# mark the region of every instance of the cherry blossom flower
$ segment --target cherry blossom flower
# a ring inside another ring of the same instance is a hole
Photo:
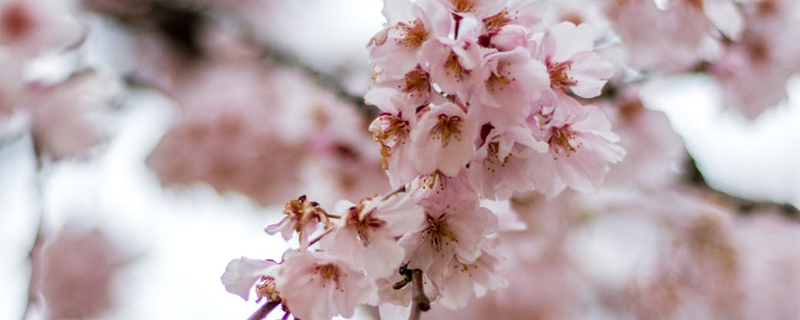
[[[268,277],[273,279],[277,273],[277,262],[270,260],[261,260],[242,257],[238,259],[231,260],[226,268],[225,272],[221,278],[223,284],[228,292],[235,294],[247,301],[253,287],[260,280],[265,282]],[[258,297],[261,298],[265,291],[257,288]]]
[[[484,246],[480,257],[473,263],[463,263],[456,259],[452,259],[442,275],[442,289],[440,302],[444,306],[451,309],[457,309],[465,307],[473,297],[482,297],[489,290],[493,290],[507,286],[506,280],[501,277],[498,270],[502,261],[498,254],[494,252],[489,248]]]
[[[422,54],[429,66],[430,74],[432,78],[444,93],[455,95],[462,101],[467,101],[472,93],[481,82],[482,69],[482,60],[479,46],[473,41],[461,39],[453,40],[449,38],[438,37],[425,44]]]
[[[585,192],[590,191],[601,184],[610,164],[620,161],[626,152],[616,144],[620,137],[611,132],[609,121],[596,106],[581,106],[571,98],[561,95],[558,99],[558,105],[552,113],[547,112],[529,117],[529,125],[538,141],[549,141],[549,152],[541,154],[534,153],[531,158],[541,170],[534,171],[532,177],[538,190],[551,197],[557,195],[566,187]]]
[[[543,153],[548,151],[547,143],[535,140],[528,129],[521,126],[514,126],[501,133],[492,132],[489,137],[471,161],[468,171],[471,183],[485,197],[491,199],[508,199],[512,192],[524,192],[534,189],[534,183],[530,178],[538,168],[533,167],[533,162],[528,159],[535,153]]]
[[[389,113],[385,113],[378,116],[370,126],[370,130],[373,134],[374,139],[381,145],[381,161],[383,168],[387,171],[391,185],[396,188],[408,182],[418,175],[413,160],[410,159],[410,155],[413,151],[410,141],[410,135],[411,131],[410,124],[411,120],[404,119],[401,114],[394,115]]]
[[[72,229],[65,229],[45,246],[37,258],[42,264],[34,264],[34,275],[38,281],[38,288],[45,301],[47,319],[86,319],[100,317],[112,309],[115,303],[113,297],[114,277],[125,264],[126,258],[114,244],[100,230],[80,231]]]
[[[447,176],[440,171],[436,171],[427,175],[420,175],[410,183],[408,189],[412,198],[420,205],[424,207],[433,206],[453,206],[462,203],[476,200],[480,198],[480,194],[473,188],[473,184],[469,180],[466,170],[462,170],[458,175],[453,177]]]
[[[430,174],[438,170],[448,176],[456,176],[465,166],[473,156],[475,149],[474,143],[478,132],[478,125],[463,109],[450,102],[430,106],[430,109],[424,112],[417,124],[411,131],[411,139],[414,145],[413,154],[415,166],[420,174]]]
[[[427,70],[418,64],[415,68],[409,71],[402,78],[393,78],[383,71],[375,75],[375,81],[370,90],[365,96],[366,101],[381,108],[381,104],[369,101],[376,99],[375,95],[400,95],[404,100],[404,105],[415,107],[428,104],[431,100],[434,93],[431,77]],[[393,90],[381,90],[385,88]],[[403,110],[408,112],[414,110]],[[385,111],[389,110],[381,109]]]
[[[283,211],[286,216],[278,223],[268,226],[265,230],[268,234],[273,235],[280,232],[285,241],[291,240],[293,232],[297,232],[299,237],[299,242],[302,248],[308,248],[310,238],[318,229],[321,223],[327,230],[333,226],[329,219],[327,212],[319,206],[318,202],[309,201],[304,194],[297,199],[287,202]]]
[[[541,92],[549,88],[550,80],[546,67],[540,62],[531,58],[530,54],[524,47],[518,47],[511,51],[494,53],[486,56],[483,72],[484,85],[480,87],[480,102],[488,108],[482,108],[486,113],[489,122],[496,127],[504,128],[518,121],[530,112],[534,100],[538,99]]]
[[[785,41],[785,38],[794,36],[794,29],[784,27],[797,21],[797,12],[800,8],[795,2],[771,0],[753,1],[742,4],[748,24],[743,33],[740,41],[725,43],[721,57],[711,65],[709,73],[714,76],[723,89],[723,106],[739,111],[750,119],[755,118],[768,108],[776,105],[786,97],[785,84],[791,76],[800,70],[800,44],[795,41]]]
[[[496,216],[486,209],[478,206],[478,201],[465,201],[454,206],[439,208],[426,208],[426,221],[420,229],[403,237],[400,241],[406,248],[409,263],[408,268],[422,269],[435,283],[442,284],[437,281],[453,259],[468,264],[474,263],[481,255],[481,245],[489,234],[493,233],[497,223]]]
[[[329,319],[334,316],[351,317],[354,313],[355,307],[368,302],[374,295],[374,284],[352,264],[337,257],[324,252],[311,252],[305,250],[287,251],[284,255],[274,283],[280,292],[283,305],[298,319],[317,320]]]
[[[338,228],[332,234],[323,239],[323,246],[333,255],[350,258],[353,265],[362,266],[367,275],[374,279],[388,276],[395,271],[405,257],[405,250],[394,240],[409,232],[417,229],[423,221],[424,215],[422,208],[415,206],[410,197],[405,193],[390,194],[383,198],[367,198],[356,204],[343,201],[337,205],[337,212],[342,216]]]
[[[102,125],[108,116],[108,112],[122,94],[121,84],[116,82],[114,78],[92,71],[85,71],[74,75],[62,83],[47,86],[35,84],[30,85],[24,93],[23,101],[19,101],[18,109],[31,113],[33,134],[37,144],[47,154],[55,158],[62,158],[76,155],[86,151],[99,143],[108,136],[108,131]]]
[[[550,86],[555,90],[569,90],[579,96],[585,98],[592,98],[598,96],[607,79],[611,77],[613,72],[611,64],[603,61],[593,50],[594,33],[592,28],[586,24],[576,26],[569,22],[564,22],[551,26],[545,33],[535,55],[546,65],[550,78]]]
[[[368,46],[370,53],[370,62],[374,64],[379,72],[387,72],[390,77],[397,79],[401,78],[418,64],[417,59],[421,49],[427,42],[438,36],[446,36],[450,31],[450,18],[441,6],[431,0],[425,0],[414,2],[407,0],[390,0],[385,2],[383,12],[387,20],[386,27],[373,37]]]

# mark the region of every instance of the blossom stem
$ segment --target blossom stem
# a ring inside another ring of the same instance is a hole
[[[422,274],[422,270],[418,269],[414,269],[412,272],[412,288],[413,292],[411,314],[410,312],[409,320],[421,320],[421,313],[430,309],[430,301],[428,297],[424,293]]]
[[[261,320],[266,318],[269,313],[273,310],[279,305],[281,304],[281,300],[279,299],[275,301],[270,301],[261,306],[258,310],[249,317],[248,320]]]
[[[453,15],[454,21],[455,19],[454,36],[454,40],[457,40],[460,28],[461,21],[463,18],[463,17],[459,15],[454,13]]]
[[[310,247],[319,241],[326,235],[328,234],[336,228],[330,227],[329,228],[325,228],[327,229],[321,234],[309,242],[308,246]]]

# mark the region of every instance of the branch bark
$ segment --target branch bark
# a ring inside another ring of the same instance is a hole
[[[430,310],[430,302],[429,298],[425,295],[424,291],[423,282],[423,275],[422,270],[418,269],[414,269],[412,272],[412,287],[413,293],[411,310],[409,320],[420,320],[422,312]]]
[[[261,306],[258,310],[249,317],[248,320],[261,320],[265,319],[268,314],[272,311],[279,305],[281,304],[281,300],[276,300],[278,301],[270,301]]]

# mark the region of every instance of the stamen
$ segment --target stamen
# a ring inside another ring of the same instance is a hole
[[[372,230],[377,229],[385,225],[385,221],[373,217],[374,210],[368,213],[362,218],[360,217],[362,211],[368,202],[367,203],[366,199],[361,201],[358,205],[350,208],[350,213],[347,224],[355,227],[359,238],[365,246],[369,245],[369,235]]]
[[[445,62],[445,66],[447,70],[445,73],[446,75],[451,76],[451,75],[455,78],[456,82],[461,82],[464,78],[470,74],[470,70],[465,69],[458,60],[459,56],[455,52],[451,51],[447,58]]]
[[[566,126],[559,128],[553,128],[551,137],[549,142],[555,154],[558,154],[562,151],[566,150],[566,156],[569,157],[571,152],[572,153],[576,152],[578,148],[582,146],[582,142],[576,141],[576,132],[568,127],[570,126]],[[557,156],[553,158],[557,161]]]
[[[418,67],[409,72],[405,76],[405,87],[403,87],[403,91],[410,94],[413,98],[414,96],[421,97],[429,93],[431,89],[430,80],[429,74],[426,71],[422,70],[420,66],[416,66]]]
[[[499,62],[497,68],[496,72],[492,72],[490,76],[486,81],[486,85],[489,90],[493,92],[496,90],[502,91],[505,87],[511,83],[516,81],[517,78],[511,77],[511,73],[504,69],[511,63],[505,62]]]
[[[394,39],[397,43],[406,47],[406,48],[413,49],[421,47],[423,43],[427,40],[428,36],[428,31],[423,27],[425,26],[418,19],[413,21],[408,24],[400,22],[396,27],[404,32],[406,34],[400,39]]]
[[[427,217],[427,221],[429,225],[425,230],[423,234],[424,239],[429,238],[434,248],[437,252],[441,251],[443,245],[446,246],[451,244],[449,243],[458,243],[458,240],[453,233],[449,230],[447,221],[445,218],[446,214],[443,215],[435,219],[430,216]]]
[[[432,128],[431,133],[432,139],[437,140],[441,140],[443,149],[449,146],[450,140],[452,138],[459,141],[461,140],[461,127],[462,125],[460,117],[454,116],[449,117],[445,114],[441,114],[438,119],[438,123]]]
[[[314,269],[314,273],[321,276],[324,280],[329,280],[334,282],[337,290],[343,292],[343,290],[340,286],[340,281],[341,273],[339,268],[334,264],[330,263],[330,264],[321,265],[317,265]],[[323,289],[326,285],[326,281],[322,281],[322,285]]]
[[[564,89],[564,88],[577,85],[578,82],[568,75],[566,71],[571,71],[572,61],[557,62],[555,63],[551,62],[549,57],[545,60],[547,67],[551,82],[551,87],[558,89]]]

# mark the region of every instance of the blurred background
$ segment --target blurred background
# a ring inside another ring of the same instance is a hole
[[[339,199],[355,200],[390,189],[380,165],[380,150],[366,129],[376,113],[361,100],[373,78],[365,46],[384,24],[381,0],[82,0],[0,0],[0,282],[0,319],[245,319],[259,306],[226,292],[219,279],[229,261],[241,257],[278,259],[287,246],[281,238],[267,236],[262,228],[279,220],[283,203],[304,193],[328,207]],[[536,195],[518,195],[509,203],[529,229],[501,240],[509,264],[506,275],[528,285],[483,298],[460,315],[544,319],[800,319],[800,132],[800,50],[784,47],[770,67],[729,57],[756,36],[771,33],[776,43],[798,43],[800,10],[793,0],[731,1],[738,15],[719,18],[712,12],[700,32],[708,36],[694,44],[676,43],[683,1],[636,1],[553,1],[547,20],[589,22],[599,31],[603,55],[618,65],[620,71],[608,85],[618,91],[595,102],[607,110],[629,156],[607,178],[608,187],[593,195],[565,194],[549,202]],[[647,6],[660,21],[652,29],[656,37],[688,54],[665,50],[651,62],[636,58],[654,35],[632,35],[622,14],[635,5]],[[646,120],[626,120],[626,106]],[[726,28],[739,28],[739,41],[727,37]],[[374,311],[364,309],[356,317],[374,318]],[[443,318],[446,311],[436,310],[426,318]],[[766,15],[770,5],[782,14]],[[741,19],[739,27],[725,23]]]

